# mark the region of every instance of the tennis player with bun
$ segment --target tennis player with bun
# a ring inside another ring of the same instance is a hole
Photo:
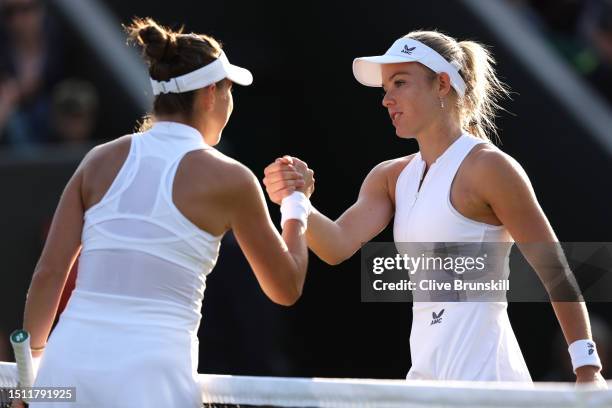
[[[492,56],[479,43],[457,40],[435,31],[417,31],[395,41],[383,56],[356,58],[352,67],[356,79],[365,86],[383,87],[385,93],[382,101],[400,138],[416,138],[419,145],[419,153],[381,163],[372,170],[363,182],[357,201],[334,222],[313,208],[309,216],[307,236],[309,247],[323,260],[334,266],[352,256],[361,246],[381,232],[394,217],[394,238],[396,242],[490,242],[555,243],[557,239],[535,196],[527,175],[516,161],[490,143],[489,136],[495,133],[493,121],[497,100],[508,93],[495,75]],[[507,315],[507,302],[425,302],[413,304],[413,322],[410,341],[412,362],[407,379],[510,381],[531,382],[530,376]],[[591,338],[588,316],[584,302],[552,302],[566,339],[578,382],[602,382],[601,365]],[[291,192],[293,181],[284,176],[291,163],[310,179],[312,171],[299,159],[286,156],[277,160],[266,168],[264,182],[271,199],[277,203]],[[313,181],[306,184],[307,196],[313,192]]]
[[[301,294],[307,267],[307,248],[304,233],[309,202],[302,194],[283,201],[282,238],[271,222],[259,182],[249,169],[214,149],[233,110],[232,84],[249,85],[253,79],[248,70],[231,65],[217,41],[209,36],[170,31],[149,20],[136,19],[127,29],[131,39],[142,46],[155,96],[152,128],[96,147],[86,156],[67,185],[59,203],[48,238],[32,280],[25,308],[25,329],[30,332],[33,355],[42,357],[35,386],[75,386],[77,403],[49,403],[49,407],[200,407],[202,403],[197,376],[198,354],[197,336],[206,277],[215,265],[222,235],[231,228],[265,293],[273,302],[291,306]],[[82,245],[75,291],[52,334],[47,340],[68,272]],[[303,181],[299,174],[289,169],[290,176]]]

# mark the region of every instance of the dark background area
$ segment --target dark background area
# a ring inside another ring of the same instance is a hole
[[[210,34],[221,41],[231,61],[254,72],[254,86],[234,90],[235,109],[219,149],[247,165],[262,179],[264,167],[278,156],[288,153],[302,158],[314,169],[317,183],[312,202],[320,211],[334,219],[354,201],[365,175],[379,162],[413,153],[419,149],[415,141],[399,140],[381,104],[382,90],[360,86],[352,76],[351,63],[356,56],[382,54],[395,39],[415,29],[439,29],[459,39],[473,39],[490,45],[497,60],[499,74],[513,89],[513,101],[505,101],[498,120],[502,149],[518,160],[528,173],[541,205],[561,241],[610,241],[612,191],[609,187],[612,165],[609,156],[573,118],[459,2],[437,0],[421,3],[403,1],[275,2],[207,2],[173,1],[170,8],[166,2],[124,1],[109,0],[105,2],[123,24],[133,16],[150,16],[172,27]],[[200,373],[296,376],[403,378],[410,366],[409,339],[411,320],[411,304],[377,304],[360,302],[359,254],[338,266],[328,266],[312,255],[303,297],[293,308],[278,307],[266,299],[230,233],[223,242],[219,263],[208,279],[200,335]],[[79,161],[79,153],[51,150],[30,160],[9,152],[0,153],[0,257],[3,261],[0,327],[8,331],[20,326],[26,290],[43,241],[43,225],[49,220],[62,188]],[[553,342],[560,328],[548,303],[509,304],[510,318],[534,380],[546,378],[556,361],[570,356],[553,354]],[[98,121],[97,140],[109,139],[132,131],[141,114],[120,91],[119,86],[64,22],[61,33],[80,50],[84,62],[71,66],[77,74],[93,80],[101,91],[102,113]],[[612,324],[607,302],[589,305],[590,310]],[[392,241],[389,227],[376,240]],[[271,214],[278,221],[278,208],[271,204]]]

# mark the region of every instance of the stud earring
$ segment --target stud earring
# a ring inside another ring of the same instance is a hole
[[[442,98],[440,98],[440,108],[443,109],[444,109],[445,105],[444,106],[444,102]]]

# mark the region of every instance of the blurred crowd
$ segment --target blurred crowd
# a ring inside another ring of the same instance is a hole
[[[22,148],[31,146],[62,143],[75,144],[89,142],[96,138],[95,133],[101,98],[96,87],[82,76],[82,62],[67,45],[66,31],[45,0],[0,0],[0,147]],[[506,0],[519,10],[549,41],[576,71],[612,102],[612,0]]]
[[[95,127],[98,108],[98,94],[93,84],[86,80],[72,76],[70,67],[78,56],[69,55],[72,51],[63,35],[66,31],[54,16],[44,0],[0,0],[0,146],[8,146],[18,148],[55,143],[77,143],[86,142],[92,138]]]
[[[612,0],[506,0],[517,8],[542,34],[565,60],[612,104]]]

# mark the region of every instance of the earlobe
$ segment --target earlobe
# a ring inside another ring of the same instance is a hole
[[[211,111],[214,106],[216,97],[216,84],[211,84],[210,87],[209,94],[210,92],[210,103],[209,108]]]
[[[448,95],[451,89],[450,78],[448,74],[443,72],[438,75],[440,96],[443,97]]]
[[[202,95],[201,93],[203,107],[205,111],[209,111],[213,108],[215,101],[215,94],[216,86],[217,85],[213,84],[201,90]]]

